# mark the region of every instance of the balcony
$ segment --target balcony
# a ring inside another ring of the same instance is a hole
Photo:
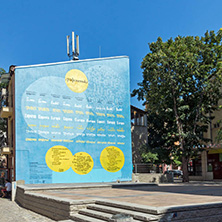
[[[3,118],[8,118],[12,116],[13,112],[12,107],[3,107],[1,108],[0,117]]]
[[[5,146],[0,149],[0,154],[3,155],[7,155],[12,154],[13,148],[9,147],[5,147]]]
[[[7,90],[4,88],[3,88],[1,93],[1,97],[0,112],[0,117],[3,118],[8,118],[12,116],[13,112],[13,108],[9,106],[9,99],[11,98],[9,98]]]

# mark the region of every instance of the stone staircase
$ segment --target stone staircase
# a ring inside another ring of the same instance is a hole
[[[72,214],[69,218],[77,222],[97,222],[112,221],[111,218],[115,215],[119,214],[128,215],[132,217],[132,222],[151,221],[158,221],[159,217],[160,216],[153,214],[157,212],[148,212],[147,209],[143,208],[136,208],[132,205],[131,204],[127,204],[127,205],[122,203],[102,201],[98,200],[93,204],[88,204],[85,209],[81,209],[77,214]]]
[[[142,221],[177,222],[201,222],[205,221],[210,222],[222,222],[222,202],[214,202],[206,203],[169,206],[157,207],[152,206],[135,204],[132,199],[132,202],[119,202],[117,197],[113,199],[91,199],[73,200],[45,194],[44,192],[35,192],[35,187],[33,188],[26,187],[23,185],[17,187],[16,198],[16,202],[20,204],[23,207],[48,217],[56,221],[71,222],[98,222],[103,221],[116,222],[121,220],[114,219],[114,216],[122,214],[126,215],[130,218],[124,221]],[[55,190],[61,191],[57,187]]]
[[[174,221],[183,222],[201,222],[205,221],[210,222],[222,222],[222,203],[215,203],[195,205],[180,206],[176,206],[168,208],[164,207],[149,207],[141,205],[137,205],[132,203],[120,202],[108,200],[95,200],[95,203],[86,204],[84,208],[80,209],[77,213],[73,214],[72,211],[70,215],[70,220],[77,222],[102,222],[107,221],[111,222],[124,221],[124,220],[114,220],[113,216],[118,214],[122,214],[130,216],[133,219],[129,220],[125,220],[126,221],[135,222],[148,221],[170,222]]]

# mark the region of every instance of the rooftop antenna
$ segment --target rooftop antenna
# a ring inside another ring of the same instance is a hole
[[[78,55],[79,57],[79,37],[80,36],[76,35],[76,49],[75,46],[75,37],[74,32],[72,32],[71,45],[71,54],[70,51],[70,37],[71,36],[67,35],[67,54],[70,60],[79,60]]]
[[[99,46],[99,58],[101,58],[101,46]]]

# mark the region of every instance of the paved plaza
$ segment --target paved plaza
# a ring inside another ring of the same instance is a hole
[[[55,221],[48,218],[33,212],[25,209],[21,207],[15,202],[10,201],[9,199],[1,198],[0,199],[0,221],[2,222],[6,221],[4,222],[50,222]]]
[[[160,184],[157,186],[137,186],[117,188],[104,188],[82,189],[74,190],[76,189],[60,190],[49,190],[35,191],[38,193],[53,197],[58,197],[73,200],[103,199],[122,202],[126,202],[149,206],[158,207],[173,206],[177,206],[195,204],[211,203],[218,202],[222,202],[222,183],[192,183],[186,184],[178,183],[176,184]]]
[[[64,198],[72,200],[78,200],[101,199],[122,202],[127,202],[132,204],[136,204],[156,207],[175,206],[198,204],[205,204],[218,202],[222,202],[222,182],[213,182],[211,183],[193,183],[185,184],[181,183],[167,184],[162,184],[151,186],[126,186],[115,188],[102,188],[80,189],[69,189],[57,190],[59,189],[32,191],[33,192],[43,194],[47,196],[60,198]],[[0,221],[4,221],[11,222],[9,221],[18,222],[28,221],[37,222],[46,222],[55,221],[48,218],[25,209],[21,207],[15,202],[10,201],[9,199],[0,198]]]

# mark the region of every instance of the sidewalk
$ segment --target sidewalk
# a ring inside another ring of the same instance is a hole
[[[0,221],[15,222],[50,222],[55,221],[48,218],[25,209],[17,205],[16,202],[13,202],[8,199],[2,198],[0,198]]]

